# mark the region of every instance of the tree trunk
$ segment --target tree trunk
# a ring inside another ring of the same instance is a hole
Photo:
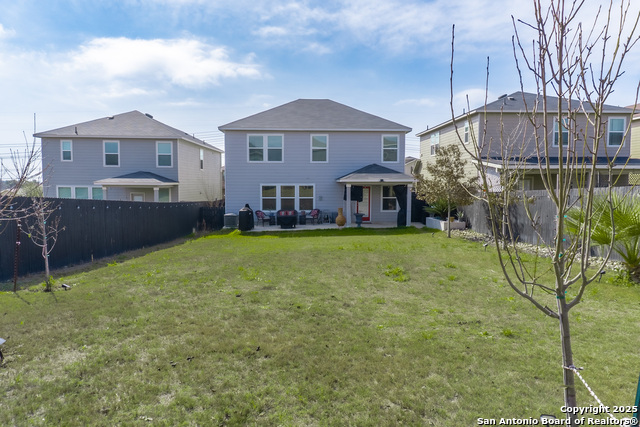
[[[451,223],[450,219],[451,213],[451,205],[449,199],[447,199],[447,216],[446,220],[447,226],[447,237],[450,238],[451,236]]]
[[[51,292],[51,285],[50,274],[49,261],[48,257],[47,242],[45,238],[44,244],[42,248],[42,255],[44,259],[45,265],[45,281],[46,285],[45,290],[47,292]]]
[[[565,367],[573,367],[573,360],[571,344],[571,336],[569,322],[568,312],[564,295],[557,297],[557,302],[559,318],[559,323],[561,338],[563,375],[564,395],[565,406],[570,408],[577,407],[576,391],[574,381],[575,379],[573,370],[565,369]],[[567,424],[574,427],[577,415],[572,413],[566,416],[571,421]]]

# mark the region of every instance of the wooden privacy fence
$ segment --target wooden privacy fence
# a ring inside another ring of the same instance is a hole
[[[514,236],[518,241],[531,244],[552,245],[556,229],[556,209],[546,190],[533,190],[525,192],[530,211],[536,218],[536,230],[527,216],[522,200],[508,208]],[[483,234],[492,235],[491,225],[489,219],[487,203],[481,201],[477,201],[472,204],[461,209],[465,214],[467,222],[473,230]],[[640,191],[637,187],[616,187],[612,190],[622,195],[638,195]],[[578,189],[570,191],[571,202],[576,201],[579,197]],[[606,188],[595,188],[596,193],[607,191]],[[619,259],[618,254],[612,253],[612,259]]]
[[[224,207],[210,207],[200,202],[160,203],[69,199],[48,199],[57,208],[54,215],[60,218],[59,228],[66,227],[59,234],[57,243],[50,255],[50,265],[53,269],[90,261],[128,251],[167,242],[188,235],[205,224],[208,229],[220,229],[223,225]],[[19,275],[44,271],[44,262],[40,247],[36,246],[25,233],[20,233],[19,255],[16,260],[17,220],[2,221],[2,232],[0,236],[0,280],[7,280],[13,277],[15,265]],[[31,206],[31,198],[16,198],[12,203],[14,210],[27,209]],[[49,221],[50,225],[55,221],[53,216]]]

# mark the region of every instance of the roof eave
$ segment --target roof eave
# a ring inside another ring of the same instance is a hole
[[[369,128],[367,129],[339,128],[334,129],[320,128],[253,128],[255,127],[248,128],[231,128],[222,126],[218,128],[221,132],[231,131],[254,132],[397,132],[408,133],[413,130],[410,128],[403,128],[373,129]]]

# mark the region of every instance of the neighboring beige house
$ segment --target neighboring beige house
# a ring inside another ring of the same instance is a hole
[[[150,115],[135,111],[125,113],[34,134],[41,139],[42,147],[44,197],[168,202],[185,201],[214,201],[222,198],[221,150],[184,132],[157,121]]]
[[[515,169],[517,164],[523,166],[525,173],[521,180],[524,189],[544,189],[539,172],[539,163],[549,162],[550,169],[557,169],[561,157],[537,158],[533,128],[526,116],[527,106],[530,111],[536,103],[542,104],[540,96],[530,93],[517,92],[510,95],[504,95],[495,101],[479,107],[473,110],[417,134],[420,139],[420,159],[424,165],[435,160],[436,151],[441,147],[452,144],[465,144],[460,146],[469,176],[477,176],[476,167],[464,146],[472,152],[474,143],[480,147],[483,160],[488,166],[488,176],[494,185],[494,189],[499,189],[500,176],[505,169]],[[633,158],[631,136],[625,132],[632,118],[632,110],[621,107],[605,105],[604,110],[606,135],[598,153],[598,170],[605,172],[607,156],[611,156],[619,149],[619,154],[615,161],[615,169],[620,171],[616,185],[629,185],[629,173],[640,173],[640,160]],[[569,131],[559,131],[558,120],[552,116],[547,129],[553,129],[553,135],[549,135],[554,153],[559,153],[558,141],[563,140],[563,146],[573,145],[573,141],[568,141]],[[576,124],[580,130],[587,128],[586,117],[578,117]],[[604,173],[598,175],[596,185],[606,185]],[[573,101],[571,108],[572,112],[580,107],[579,101]],[[547,101],[552,105],[557,104],[557,98],[548,97]],[[563,148],[563,153],[567,153],[567,148]]]
[[[410,176],[413,176],[413,172],[417,163],[419,159],[411,156],[406,156],[405,159],[404,173]]]

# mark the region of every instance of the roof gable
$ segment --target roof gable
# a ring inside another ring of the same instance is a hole
[[[222,131],[234,130],[301,131],[379,131],[410,132],[411,128],[327,99],[300,99],[224,125],[218,128]]]
[[[34,134],[35,137],[43,138],[47,137],[54,138],[112,138],[116,139],[125,138],[154,139],[180,139],[214,150],[222,152],[222,150],[212,146],[203,141],[177,129],[156,120],[151,116],[136,110],[129,112],[85,122]]]

